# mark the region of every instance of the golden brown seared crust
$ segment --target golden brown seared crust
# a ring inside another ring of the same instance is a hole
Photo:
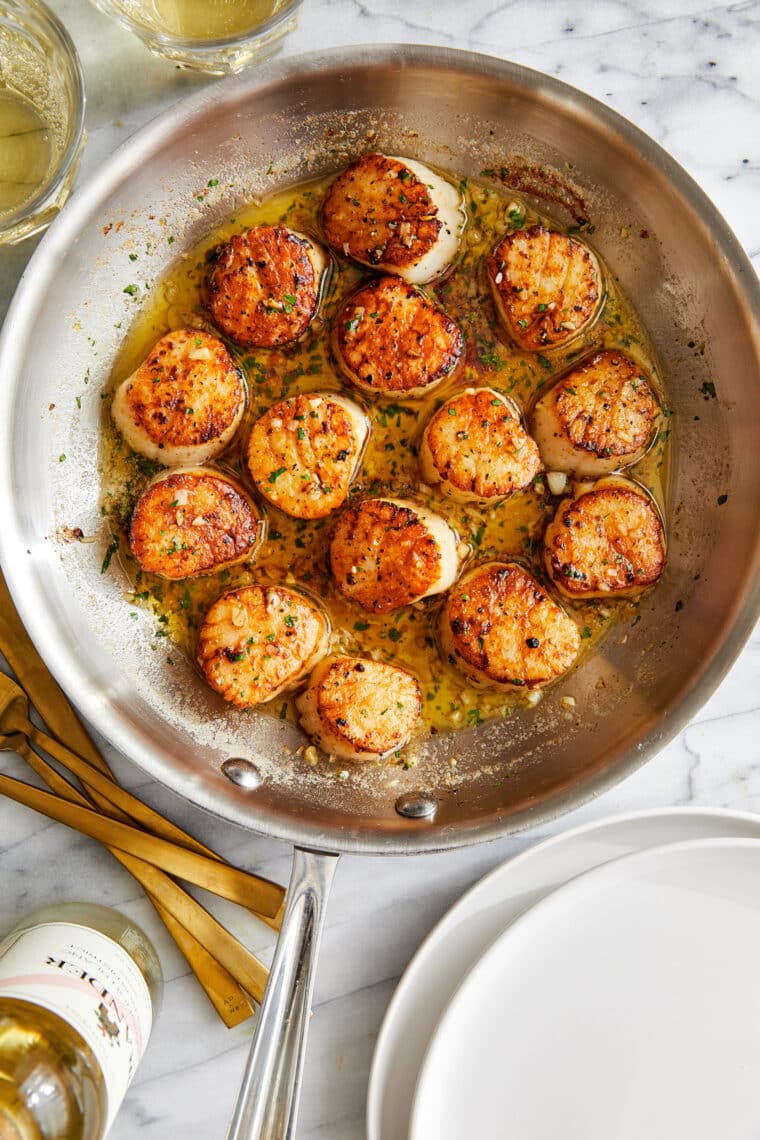
[[[596,313],[600,295],[600,272],[597,259],[588,247],[569,236],[536,225],[506,235],[497,245],[487,259],[488,273],[500,313],[515,341],[524,348],[534,351],[561,345],[580,332]]]
[[[153,481],[142,494],[135,507],[130,524],[129,547],[143,570],[174,580],[178,580],[213,571],[236,562],[250,559],[263,535],[263,525],[251,500],[237,485],[220,473],[209,469],[198,468],[176,470]]]
[[[321,273],[315,269],[313,244],[305,237],[282,226],[260,225],[234,236],[216,251],[207,283],[207,307],[215,324],[226,335],[240,345],[251,347],[271,347],[295,341],[305,332],[316,313],[319,299]]]
[[[301,395],[275,403],[253,426],[248,444],[247,459],[249,470],[259,492],[271,503],[292,517],[306,519],[323,518],[342,504],[347,496],[364,440],[357,437],[355,423],[343,404],[331,396],[315,393]]]
[[[457,325],[445,312],[418,289],[397,277],[386,276],[368,282],[349,298],[338,313],[334,325],[334,345],[339,361],[350,379],[366,392],[388,395],[423,393],[450,374],[460,358],[463,347],[462,335]]]
[[[337,587],[344,596],[375,613],[386,613],[409,604],[426,594],[441,573],[441,553],[439,544],[417,512],[392,500],[373,499],[367,500],[348,510],[340,517],[335,527],[330,546],[330,566]]]
[[[531,688],[543,685],[564,674],[573,664],[580,646],[580,636],[577,626],[530,574],[515,563],[492,562],[476,568],[464,577],[448,594],[442,616],[442,643],[451,663],[473,673],[473,679],[516,688]]]
[[[405,268],[418,261],[434,247],[443,225],[428,187],[401,160],[370,152],[354,160],[331,184],[323,205],[323,226],[327,242],[335,251],[369,266],[385,265],[389,268]]]
[[[227,700],[242,709],[270,700],[298,682],[327,650],[328,621],[322,609],[304,595],[283,587],[254,585],[224,593],[208,610],[199,634],[198,661],[209,684]]]
[[[574,447],[599,457],[628,456],[645,448],[652,435],[658,411],[658,405],[647,378],[635,361],[625,354],[616,350],[608,350],[595,354],[592,358],[573,370],[558,383],[555,404],[558,420],[565,434]]]
[[[423,467],[424,477],[442,482],[450,493],[477,499],[491,499],[505,497],[528,487],[541,467],[538,447],[524,429],[516,409],[507,398],[490,388],[468,390],[445,401],[429,422],[424,434],[423,453],[428,460]]]
[[[177,329],[161,337],[145,360],[119,390],[117,425],[135,448],[160,460],[162,451],[170,453],[176,449],[203,449],[203,460],[214,454],[213,444],[218,440],[224,442],[241,418],[245,404],[245,390],[242,378],[224,344],[216,337],[197,329]],[[136,435],[144,436],[148,447],[142,446]]]
[[[384,755],[403,746],[407,742],[421,712],[421,691],[416,679],[401,668],[369,659],[364,660],[348,657],[333,658],[320,681],[316,696],[316,710],[324,737],[332,737],[356,752],[369,756]]]
[[[562,593],[569,597],[631,596],[656,582],[665,567],[665,537],[659,513],[649,495],[635,483],[619,477],[599,481],[592,489],[561,503],[544,536],[544,558],[547,571]]]

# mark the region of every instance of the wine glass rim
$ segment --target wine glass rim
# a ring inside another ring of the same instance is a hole
[[[304,0],[288,0],[263,22],[245,32],[212,39],[184,37],[165,32],[136,20],[130,16],[121,0],[94,0],[96,6],[112,15],[146,42],[178,51],[184,51],[197,55],[206,54],[243,47],[265,36],[302,5]]]
[[[66,118],[67,138],[60,155],[44,182],[33,196],[0,220],[0,233],[5,233],[14,229],[24,222],[42,213],[53,202],[79,153],[83,137],[86,101],[84,77],[80,59],[70,34],[55,13],[41,0],[6,0],[0,7],[0,16],[5,10],[9,16],[13,11],[30,13],[37,18],[40,25],[32,30],[45,35],[66,62],[67,68],[66,83],[70,100],[70,115]]]

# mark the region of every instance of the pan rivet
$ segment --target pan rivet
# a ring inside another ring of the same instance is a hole
[[[437,800],[430,796],[422,793],[409,793],[399,797],[395,804],[396,811],[401,815],[410,819],[432,819],[436,813],[438,805]]]
[[[221,766],[223,774],[233,783],[248,790],[256,789],[262,784],[263,779],[259,770],[252,762],[244,758],[228,758]]]

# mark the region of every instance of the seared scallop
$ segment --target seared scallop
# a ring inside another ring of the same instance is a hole
[[[518,409],[507,397],[491,388],[470,389],[446,400],[428,422],[421,440],[420,457],[423,476],[426,482],[440,485],[443,491],[459,501],[495,502],[527,488],[541,467],[538,448],[523,427]]]
[[[317,603],[298,592],[281,586],[252,585],[227,592],[213,603],[206,614],[199,636],[198,661],[209,684],[227,700],[242,709],[271,700],[297,685],[327,652],[329,645],[329,624],[326,614]]]
[[[118,429],[128,444],[136,451],[167,466],[202,463],[215,456],[227,446],[240,423],[245,407],[245,390],[242,378],[225,346],[217,337],[196,329],[179,329],[168,333],[157,342],[144,362],[117,388],[112,405],[112,416]]]
[[[621,477],[607,477],[590,488],[562,501],[544,535],[544,558],[547,571],[561,592],[571,598],[633,596],[658,580],[665,566],[665,537],[660,515],[652,499],[640,485]]]
[[[337,522],[330,545],[330,566],[337,587],[344,596],[374,613],[386,613],[446,590],[455,580],[458,569],[457,537],[445,521],[430,510],[408,501],[378,498],[366,500],[346,511]]]
[[[390,397],[423,395],[449,375],[459,360],[463,347],[462,335],[456,323],[437,305],[417,289],[396,277],[386,276],[366,283],[344,303],[335,320],[333,342],[338,360],[352,383],[367,393]]]
[[[279,225],[260,225],[232,238],[215,252],[207,284],[207,307],[215,324],[230,339],[245,347],[272,347],[296,341],[304,334],[317,312],[322,277],[326,262],[322,249],[308,237]]]
[[[507,234],[496,246],[488,258],[487,267],[498,314],[518,346],[532,351],[561,346],[584,330],[596,315],[601,294],[601,274],[596,256],[586,245],[572,237],[536,225]]]
[[[550,389],[536,404],[531,419],[532,430],[547,468],[584,477],[595,477],[634,463],[644,454],[651,440],[658,413],[658,404],[646,375],[632,358],[616,350],[604,350],[572,370]]]
[[[129,547],[142,569],[169,579],[178,580],[218,570],[241,561],[251,560],[263,536],[264,525],[248,495],[234,481],[214,470],[203,468],[176,469],[153,480],[140,497],[134,509],[129,530]]]
[[[409,159],[370,153],[358,157],[332,182],[323,205],[323,223],[326,240],[335,251],[364,265],[398,275],[413,283],[427,282],[440,275],[454,259],[465,220],[461,196],[455,186],[423,164]]]
[[[325,751],[345,760],[375,760],[387,757],[407,743],[419,718],[421,707],[420,687],[414,677],[401,668],[373,660],[334,655],[322,661],[314,671],[307,688],[296,700],[302,727]]]
[[[448,594],[440,618],[441,646],[450,663],[461,669],[472,682],[508,689],[519,689],[540,687],[560,677],[572,666],[579,651],[580,635],[575,623],[530,574],[516,563],[492,562],[477,567],[466,574]]]
[[[278,402],[254,423],[249,439],[247,457],[250,474],[259,492],[271,503],[292,517],[304,519],[321,519],[344,503],[357,469],[369,430],[367,418],[359,407],[349,399],[332,393],[308,393]]]

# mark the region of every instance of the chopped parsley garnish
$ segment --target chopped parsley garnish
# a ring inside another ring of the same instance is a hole
[[[101,574],[105,574],[110,566],[113,555],[118,551],[119,545],[118,539],[112,536],[112,540],[106,550],[101,568]]]

